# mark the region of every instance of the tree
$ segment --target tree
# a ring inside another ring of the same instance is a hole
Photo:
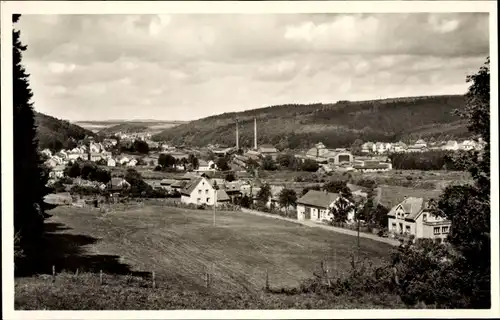
[[[139,153],[146,154],[150,153],[149,152],[149,146],[147,143],[147,142],[140,140],[135,140],[133,143],[133,150]]]
[[[158,164],[162,166],[164,168],[169,168],[174,166],[175,164],[175,159],[172,155],[168,154],[160,154],[158,161]]]
[[[186,162],[190,164],[194,170],[198,169],[199,167],[199,162],[198,158],[194,155],[193,154],[189,154],[188,158]],[[183,164],[185,164],[184,162]]]
[[[295,191],[291,189],[287,189],[285,188],[280,192],[279,197],[279,203],[281,208],[285,208],[287,214],[288,216],[288,208],[291,206],[296,207],[297,195]]]
[[[293,155],[285,154],[280,154],[279,156],[278,154],[277,160],[278,164],[283,168],[289,168],[292,166],[294,158]]]
[[[263,185],[257,194],[257,199],[260,204],[266,204],[269,200],[272,194],[271,195],[271,190],[270,185],[266,183],[266,184]]]
[[[29,84],[29,77],[22,63],[22,53],[28,48],[20,42],[20,31],[13,29],[13,102],[14,176],[14,232],[16,236],[16,247],[15,262],[18,272],[25,272],[37,264],[36,260],[41,248],[44,224],[43,197],[49,192],[45,186],[46,182],[41,167],[42,163],[37,151],[38,145],[32,99],[33,94]],[[18,22],[20,15],[15,14],[12,19],[14,23]]]
[[[246,194],[244,195],[243,196],[240,201],[240,205],[245,208],[250,208],[252,202],[250,198],[250,196],[249,198]]]
[[[319,168],[319,164],[315,161],[311,159],[307,159],[300,165],[300,169],[304,171],[311,172],[316,172]]]
[[[412,303],[419,301],[435,304],[439,307],[458,308],[491,308],[491,260],[490,217],[491,213],[490,202],[490,142],[489,138],[490,112],[490,75],[488,58],[485,64],[476,74],[467,77],[467,82],[471,84],[466,95],[467,101],[466,108],[457,113],[467,120],[469,131],[485,142],[483,150],[479,152],[471,152],[456,159],[467,167],[474,180],[472,184],[447,187],[438,199],[429,203],[433,213],[451,221],[451,229],[447,239],[450,245],[446,246],[426,243],[420,243],[401,246],[394,256],[394,264],[406,274],[399,287],[401,297]],[[429,261],[434,256],[440,258]]]
[[[79,177],[81,175],[81,171],[80,164],[77,162],[73,162],[72,164],[68,164],[65,169],[64,171],[64,175],[73,178]]]
[[[236,180],[235,176],[233,172],[228,172],[230,173],[226,174],[225,179],[226,181],[231,182]]]
[[[345,198],[351,199],[352,197],[352,193],[350,189],[347,185],[347,181],[336,180],[332,180],[324,184],[323,189],[324,190],[328,192],[335,193],[342,193]]]
[[[333,215],[332,219],[332,223],[334,222],[338,222],[343,223],[347,221],[349,213],[353,210],[355,209],[355,205],[352,200],[353,199],[348,198],[346,195],[341,193],[338,199],[335,203],[330,209],[330,213]]]
[[[264,157],[263,161],[262,162],[262,169],[272,171],[277,169],[276,164],[272,158],[272,157],[268,155],[269,156]]]
[[[227,157],[219,157],[216,162],[217,168],[221,171],[226,171],[230,169],[228,162],[229,161],[225,158]]]
[[[350,149],[351,153],[355,155],[359,155],[362,154],[362,149],[363,141],[360,139],[356,139],[352,144]]]

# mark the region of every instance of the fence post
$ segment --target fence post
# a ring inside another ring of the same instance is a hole
[[[156,287],[155,277],[155,273],[153,270],[152,275],[152,286],[154,290]]]
[[[77,267],[75,275],[77,278],[79,274],[79,270]]]
[[[269,290],[270,289],[269,278],[268,269],[266,269],[266,279],[265,286],[266,290]]]
[[[55,265],[53,265],[52,268],[52,282],[54,283],[56,278]]]
[[[101,268],[100,273],[100,285],[104,284],[103,283],[103,272]]]

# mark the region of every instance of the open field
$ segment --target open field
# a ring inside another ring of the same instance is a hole
[[[212,226],[212,211],[195,210],[147,205],[143,207],[132,207],[105,214],[87,208],[57,207],[50,212],[54,216],[46,222],[48,247],[47,261],[42,262],[48,274],[54,264],[58,274],[56,283],[51,284],[50,275],[16,279],[16,309],[154,309],[295,308],[394,308],[403,306],[396,297],[340,297],[310,294],[287,295],[264,292],[266,269],[272,288],[297,286],[303,280],[313,277],[313,272],[318,271],[321,261],[325,260],[333,272],[341,274],[350,269],[350,255],[356,253],[356,237],[239,212],[217,212],[216,226]],[[376,263],[387,260],[392,246],[366,239],[361,239],[360,256]],[[208,271],[212,275],[213,283],[207,292],[204,275]],[[152,290],[150,274],[155,271],[158,290]],[[99,285],[99,270],[105,274],[105,285]],[[78,277],[74,275],[77,268],[80,273]]]
[[[105,214],[83,208],[57,207],[50,212],[54,215],[47,223],[50,228],[58,228],[53,236],[69,244],[75,238],[86,237],[84,250],[97,255],[115,256],[116,260],[136,271],[150,272],[155,271],[160,282],[170,283],[175,280],[180,285],[194,289],[204,285],[203,276],[208,267],[213,269],[216,290],[239,292],[259,290],[265,284],[265,273],[267,268],[271,283],[276,286],[296,286],[304,279],[311,277],[323,259],[340,272],[349,268],[350,254],[355,253],[356,237],[336,233],[320,229],[307,227],[288,222],[264,218],[239,212],[217,212],[217,225],[212,226],[212,212],[156,206],[147,206]],[[376,262],[389,256],[391,246],[365,239],[361,243],[360,255]],[[84,265],[86,260],[66,258],[53,262],[58,269],[79,270],[95,269],[96,264]],[[101,264],[99,268],[113,273],[117,267],[113,264]]]

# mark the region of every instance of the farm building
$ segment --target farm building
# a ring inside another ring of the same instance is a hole
[[[327,192],[325,191],[309,190],[306,194],[297,200],[297,220],[309,220],[316,221],[329,220],[333,217],[330,210],[340,198],[339,194]],[[352,222],[354,219],[354,210],[348,214],[347,222]]]
[[[260,146],[257,151],[259,152],[262,157],[270,156],[275,161],[279,153],[277,149],[274,146],[266,144],[261,146]]]
[[[181,191],[181,202],[188,204],[200,204],[213,205],[215,198],[215,189],[212,184],[209,180],[203,177],[200,177],[187,183]]]
[[[125,179],[117,177],[113,177],[106,185],[108,190],[113,191],[120,191],[128,189],[131,185]]]
[[[412,197],[408,197],[391,209],[387,215],[388,217],[388,229],[391,233],[396,234],[412,235],[416,238],[446,238],[451,228],[451,222],[443,218],[433,215],[428,208],[428,202],[422,198]]]

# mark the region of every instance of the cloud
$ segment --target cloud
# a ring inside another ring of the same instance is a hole
[[[283,103],[329,102],[344,99],[354,100],[407,95],[424,95],[466,92],[465,76],[477,70],[489,52],[488,14],[476,13],[392,14],[272,14],[261,15],[243,14],[231,15],[185,14],[159,15],[24,15],[18,24],[23,42],[29,46],[22,59],[29,73],[36,109],[65,119],[144,118],[187,120],[218,113],[248,109]]]

